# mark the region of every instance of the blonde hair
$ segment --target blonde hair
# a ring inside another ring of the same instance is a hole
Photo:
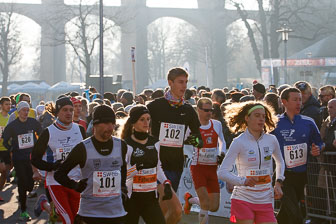
[[[247,123],[245,119],[245,116],[249,116],[248,113],[251,108],[255,106],[260,105],[264,107],[265,111],[265,122],[264,131],[267,132],[271,132],[275,127],[278,120],[278,118],[274,115],[274,111],[273,108],[266,104],[261,101],[247,101],[249,102],[239,103],[235,103],[225,106],[225,120],[226,120],[229,127],[230,131],[237,134],[239,132],[244,132],[247,127]]]

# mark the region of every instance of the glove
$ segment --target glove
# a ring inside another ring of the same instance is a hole
[[[195,147],[199,148],[203,147],[203,141],[201,137],[199,136],[195,136],[197,135],[190,134],[184,142],[184,144],[193,145]]]
[[[164,195],[162,199],[163,201],[166,200],[170,200],[172,197],[172,191],[170,181],[165,181],[164,186]]]
[[[221,152],[221,154],[217,156],[217,164],[220,165],[221,165],[222,162],[225,157],[225,156],[224,152]]]
[[[62,161],[61,159],[59,160],[58,160],[52,164],[52,169],[53,171],[57,170],[60,165],[61,165]]]
[[[78,183],[77,181],[73,189],[78,192],[80,193],[84,191],[87,186],[87,182],[88,178],[87,178],[80,180]]]
[[[127,205],[126,204],[129,199],[128,196],[128,192],[127,187],[122,187],[121,190],[122,196],[121,194],[122,198],[122,202],[125,209],[126,210],[127,210],[126,207]]]

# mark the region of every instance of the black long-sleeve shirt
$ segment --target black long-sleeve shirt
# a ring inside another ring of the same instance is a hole
[[[54,175],[55,180],[64,186],[73,189],[75,186],[75,181],[70,179],[67,175],[74,167],[79,165],[82,169],[85,165],[87,153],[86,155],[86,149],[82,141],[73,148],[66,159],[62,164],[56,171]],[[93,135],[91,139],[95,148],[99,154],[107,156],[112,152],[113,146],[113,140],[111,139],[106,142],[101,142],[97,140]],[[122,157],[123,163],[121,167],[121,187],[126,188],[127,165],[125,161],[127,150],[127,146],[125,142],[121,140],[122,153]]]
[[[50,136],[48,128],[44,130],[43,131],[41,135],[34,146],[31,157],[31,163],[37,168],[41,170],[50,171],[52,171],[53,163],[54,162],[50,162],[42,160],[43,156],[45,153],[48,147],[49,137]],[[86,133],[84,127],[80,126],[79,126],[83,139],[87,138],[86,137]],[[55,124],[51,124],[53,125],[61,131],[63,131],[62,130],[58,128]]]

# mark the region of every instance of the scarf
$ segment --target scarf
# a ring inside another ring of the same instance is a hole
[[[174,98],[171,92],[171,90],[168,90],[165,94],[164,96],[166,100],[167,100],[170,105],[171,106],[177,108],[181,106],[185,103],[184,100],[184,98],[183,97],[179,99]]]
[[[72,123],[68,124],[70,125],[64,125],[66,124],[62,123],[58,118],[55,123],[56,127],[57,127],[62,130],[70,130],[72,127]]]

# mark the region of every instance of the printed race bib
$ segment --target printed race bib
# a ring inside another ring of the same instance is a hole
[[[119,170],[115,170],[113,171],[94,171],[93,174],[93,196],[98,197],[105,197],[116,196],[120,194],[121,184],[121,174]]]
[[[23,149],[30,148],[34,146],[34,142],[33,133],[26,133],[28,134],[24,134],[18,135],[18,139],[19,149]]]
[[[168,123],[162,122],[160,128],[160,135],[159,133],[160,144],[161,146],[174,147],[181,147],[183,146],[183,142],[185,129],[185,125]]]
[[[303,144],[300,144],[284,146],[284,154],[286,166],[289,168],[292,168],[306,164],[307,160],[307,144],[305,143],[301,143]]]
[[[198,164],[205,165],[217,165],[217,148],[201,148],[200,150],[199,148],[198,163]]]
[[[257,177],[257,181],[256,185],[260,185],[267,184],[271,183],[271,178],[269,169],[249,169],[247,173],[246,178],[255,177]]]
[[[64,161],[67,157],[69,154],[71,150],[71,148],[59,148],[57,149],[56,150],[56,160],[60,160]]]
[[[136,192],[147,192],[156,190],[157,186],[157,180],[156,167],[154,168],[140,170],[137,175],[133,177],[133,191]]]

